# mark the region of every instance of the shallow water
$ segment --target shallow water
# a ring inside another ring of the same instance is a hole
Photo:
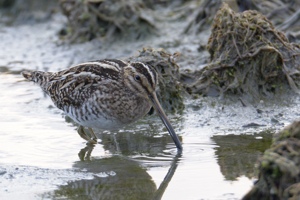
[[[17,199],[21,196],[30,199],[58,199],[66,196],[72,200],[79,196],[83,199],[95,198],[116,195],[115,198],[125,195],[120,188],[132,191],[130,198],[138,199],[142,194],[145,199],[151,199],[155,195],[163,195],[163,199],[238,199],[249,190],[254,179],[253,172],[254,163],[259,155],[270,144],[270,134],[250,135],[241,142],[238,135],[226,136],[226,131],[217,131],[226,128],[216,128],[211,126],[209,121],[216,118],[217,113],[208,115],[208,110],[201,107],[206,120],[200,118],[201,114],[197,111],[191,112],[178,117],[172,116],[171,121],[183,142],[184,151],[180,157],[176,157],[176,148],[156,115],[146,117],[146,118],[116,133],[106,132],[98,135],[101,142],[94,147],[90,157],[81,162],[78,153],[86,147],[85,143],[75,131],[76,127],[71,123],[66,121],[62,112],[52,106],[52,102],[43,94],[39,88],[30,83],[24,81],[20,75],[7,73],[1,74],[0,87],[2,93],[0,97],[1,107],[0,152],[1,196],[7,199]],[[240,146],[251,143],[264,146],[260,149],[247,149],[245,154]],[[174,174],[167,183],[163,182],[169,170]],[[227,148],[231,149],[230,154],[222,155],[222,148]],[[239,159],[240,155],[248,155],[246,160]],[[233,147],[239,142],[240,149]],[[166,187],[163,191],[157,188]],[[213,107],[210,111],[216,111]],[[82,154],[81,159],[86,155]],[[226,137],[230,137],[227,142]]]
[[[100,143],[93,147],[87,146],[76,132],[76,127],[61,111],[54,107],[50,99],[35,85],[24,80],[19,73],[23,69],[35,69],[55,71],[83,61],[105,58],[117,58],[131,56],[139,49],[150,44],[164,46],[168,41],[163,42],[159,39],[147,43],[137,42],[128,48],[125,43],[113,44],[109,47],[99,41],[73,45],[61,44],[55,34],[66,20],[58,14],[53,16],[51,20],[45,23],[38,23],[33,26],[29,24],[0,28],[0,111],[0,195],[1,199],[129,199],[240,199],[251,187],[255,178],[254,167],[257,159],[270,144],[272,133],[299,117],[296,110],[299,98],[278,104],[261,102],[257,107],[249,106],[244,108],[241,103],[219,103],[219,99],[203,98],[196,100],[185,99],[186,107],[183,115],[168,116],[183,144],[183,155],[177,155],[176,148],[157,115],[149,116],[117,132],[97,132]],[[176,49],[172,44],[169,50],[174,51],[190,52],[196,56],[198,43],[184,38]],[[171,39],[176,36],[169,35]]]

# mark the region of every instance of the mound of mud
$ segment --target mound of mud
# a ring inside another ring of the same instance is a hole
[[[300,10],[299,12],[300,5],[300,1],[288,0],[275,0],[277,1],[269,0],[262,1],[258,0],[238,0],[238,4],[246,9],[252,10],[256,10],[260,12],[266,16],[270,21],[281,30],[288,31],[299,31],[299,26]]]
[[[189,92],[203,95],[214,96],[221,96],[225,94],[236,94],[245,98],[251,102],[260,100],[261,98],[272,97],[277,93],[291,89],[299,94],[300,50],[299,45],[291,44],[287,39],[283,33],[275,29],[271,22],[264,16],[256,11],[246,11],[242,13],[236,13],[229,8],[225,2],[215,16],[211,34],[207,45],[211,61],[208,65],[192,74],[196,81],[188,87]]]
[[[300,199],[300,130],[300,121],[296,121],[285,128],[274,136],[274,140],[272,145],[270,149],[266,150],[262,158],[260,159],[258,167],[259,171],[259,179],[252,189],[242,200],[267,199]]]
[[[65,34],[69,37],[71,41],[85,41],[97,38],[110,38],[116,36],[122,35],[122,38],[131,39],[135,39],[144,38],[156,31],[155,25],[153,23],[152,15],[148,13],[150,11],[141,0],[136,1],[118,0],[87,0],[83,1],[75,0],[59,0],[60,5],[64,15],[66,15],[69,21],[68,25],[69,27],[65,29]]]

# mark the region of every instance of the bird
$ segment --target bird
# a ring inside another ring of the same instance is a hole
[[[44,92],[49,95],[55,106],[63,111],[68,116],[79,125],[77,131],[82,138],[92,143],[97,143],[97,137],[92,129],[111,130],[117,130],[124,126],[134,122],[145,116],[150,110],[153,107],[167,129],[176,146],[178,151],[182,152],[182,145],[157,98],[156,91],[158,83],[158,75],[153,66],[140,62],[129,62],[117,59],[104,59],[102,60],[88,61],[57,72],[49,72],[30,70],[25,70],[21,72],[24,78],[39,85]],[[85,132],[84,127],[88,128],[90,135]]]

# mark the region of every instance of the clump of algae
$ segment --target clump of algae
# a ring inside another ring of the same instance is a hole
[[[285,128],[274,136],[272,146],[267,150],[259,161],[258,167],[259,173],[259,179],[252,189],[242,200],[261,199],[295,199],[295,200],[300,198],[300,121],[296,121]]]
[[[196,80],[191,84],[187,88],[190,93],[217,96],[227,94],[236,94],[247,97],[248,101],[255,101],[259,100],[263,97],[271,97],[276,93],[284,91],[289,88],[298,93],[300,84],[299,80],[300,68],[300,50],[299,45],[290,43],[282,32],[278,31],[267,18],[258,12],[251,10],[240,13],[236,13],[232,10],[224,3],[215,16],[210,37],[208,43],[207,47],[210,54],[210,63],[200,70],[193,73]]]
[[[134,0],[60,0],[59,2],[64,15],[66,15],[68,19],[68,25],[63,32],[68,37],[71,42],[74,41],[78,42],[91,40],[95,38],[104,38],[113,39],[120,38],[121,34],[123,39],[138,39],[146,37],[156,31],[156,28],[151,17],[151,14],[147,14],[149,11],[142,0],[132,1]]]

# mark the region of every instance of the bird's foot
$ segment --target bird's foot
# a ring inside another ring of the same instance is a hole
[[[90,138],[87,142],[87,144],[97,144],[98,142],[97,143],[97,138]]]
[[[91,144],[87,143],[86,147],[80,150],[78,154],[79,157],[81,161],[90,160],[91,154],[93,150],[95,145],[93,144]]]

